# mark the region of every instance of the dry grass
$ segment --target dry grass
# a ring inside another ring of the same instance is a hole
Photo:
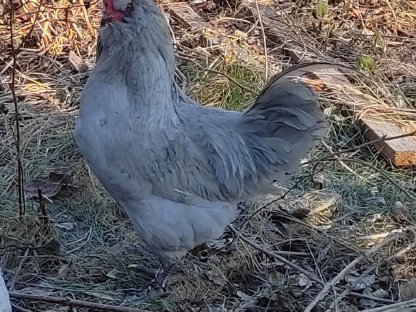
[[[164,296],[144,297],[137,291],[152,278],[138,269],[155,267],[156,261],[136,237],[129,222],[88,171],[74,144],[72,134],[80,93],[94,62],[96,34],[99,24],[100,4],[91,2],[87,10],[81,5],[75,6],[66,0],[45,4],[34,1],[17,11],[14,23],[18,62],[15,85],[21,118],[22,155],[26,185],[34,187],[36,179],[48,191],[46,205],[49,223],[44,223],[36,201],[28,197],[26,215],[19,221],[15,190],[15,139],[13,102],[9,86],[11,71],[9,17],[8,4],[0,5],[0,49],[1,53],[0,140],[0,267],[4,268],[7,284],[11,290],[77,298],[91,301],[163,311],[301,311],[318,295],[323,286],[367,249],[394,235],[390,242],[356,265],[321,302],[323,308],[337,311],[331,306],[335,301],[338,311],[355,311],[415,297],[414,283],[409,282],[416,272],[416,256],[414,250],[416,179],[413,171],[393,169],[372,147],[364,147],[335,161],[320,162],[314,173],[312,164],[306,165],[288,187],[293,187],[287,198],[271,205],[252,216],[253,209],[247,209],[233,225],[245,237],[265,250],[276,252],[307,271],[306,275],[252,247],[228,231],[220,240],[209,243],[210,249],[195,252],[186,259],[182,271],[169,280],[170,293]],[[373,107],[365,113],[397,121],[415,121],[415,96],[416,67],[414,58],[416,29],[416,2],[393,0],[362,3],[357,0],[332,1],[327,14],[320,21],[312,16],[318,5],[310,0],[280,3],[293,9],[284,13],[286,43],[301,43],[303,59],[336,59],[363,66],[364,78],[356,79],[352,90],[336,86],[337,97],[324,96],[322,100],[330,123],[330,134],[325,143],[310,154],[311,161],[328,155],[329,151],[359,145],[364,140],[352,118],[341,115],[341,105],[347,104],[351,92],[361,92]],[[264,67],[248,66],[237,58],[222,58],[215,50],[200,46],[198,36],[191,35],[172,20],[177,46],[180,83],[197,99],[206,104],[241,110],[249,105],[255,92],[264,84]],[[240,41],[259,53],[258,62],[268,58],[268,69],[272,72],[297,60],[267,30],[263,33],[260,23],[235,2],[215,7],[207,1],[208,10],[196,6],[198,12],[210,19],[220,19],[232,35],[237,30],[245,34]],[[320,192],[326,195],[328,190],[341,196],[343,202],[309,214],[310,208],[319,206]],[[16,304],[34,311],[61,311],[57,305],[15,300]],[[70,50],[82,59],[75,67],[69,60]],[[362,275],[367,284],[354,287],[352,281]],[[268,48],[266,56],[262,44],[266,35]],[[364,56],[374,60],[374,66],[369,66]],[[351,288],[353,292],[341,297],[341,292]],[[236,80],[244,89],[231,81]]]

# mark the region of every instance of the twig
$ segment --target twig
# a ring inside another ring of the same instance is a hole
[[[20,312],[33,312],[29,310],[28,310],[17,305],[12,303],[11,306],[13,309],[13,311]]]
[[[262,15],[260,12],[259,6],[258,5],[258,1],[255,1],[256,7],[257,12],[258,16],[259,23],[262,31],[262,35],[264,52],[265,60],[265,79],[266,83],[268,79],[269,69],[268,60],[267,43],[265,31],[262,19]]]
[[[28,300],[42,302],[52,303],[65,305],[72,308],[79,307],[95,309],[106,311],[121,312],[149,312],[151,311],[139,309],[126,307],[116,306],[107,304],[103,304],[71,299],[69,298],[62,298],[58,297],[37,295],[21,293],[12,292],[9,294],[11,298],[18,299]]]
[[[369,295],[368,295],[361,293],[353,292],[348,293],[353,296],[358,298],[362,298],[370,300],[377,302],[385,303],[389,304],[394,303],[394,301],[390,299],[386,299]]]
[[[395,240],[403,235],[402,233],[398,233],[398,234],[388,237],[380,243],[374,246],[369,250],[363,254],[362,254],[355,259],[348,265],[329,282],[328,282],[316,297],[306,308],[303,312],[311,312],[314,307],[324,298],[331,289],[358,263],[366,257],[368,257],[379,250],[387,244],[394,240]]]
[[[81,7],[83,12],[85,22],[86,22],[87,27],[91,34],[95,37],[96,35],[96,33],[94,29],[91,24],[88,13],[87,9],[85,5],[84,0],[80,0]]]
[[[398,308],[400,308],[400,309],[396,311],[404,311],[401,309],[410,308],[415,308],[416,306],[416,299],[412,299],[412,300],[401,302],[383,306],[383,307],[374,308],[372,309],[362,310],[362,312],[381,312],[390,310]],[[414,311],[413,309],[410,311]]]
[[[351,168],[343,162],[343,161],[340,157],[335,155],[335,152],[333,152],[331,147],[327,144],[324,142],[321,143],[325,146],[332,156],[337,159],[341,166],[342,166],[348,171],[358,177],[362,180],[363,180],[363,177],[361,176]]]
[[[29,13],[30,14],[35,14],[34,22],[32,24],[29,30],[26,34],[21,41],[21,42],[17,48],[16,49],[13,45],[13,39],[12,42],[12,52],[14,48],[14,54],[13,52],[10,56],[9,54],[4,60],[0,58],[1,62],[2,62],[6,63],[10,58],[16,56],[20,51],[29,37],[31,36],[36,26],[38,20],[41,13],[43,14],[46,9],[45,7],[43,11],[40,9],[35,12]],[[14,16],[14,8],[15,7],[11,6],[11,15],[12,15]],[[38,6],[41,7],[42,3],[43,0],[40,0]],[[12,24],[13,19],[12,16],[11,17],[10,23]],[[11,5],[13,1],[14,0],[10,0]]]
[[[43,224],[44,226],[48,226],[50,221],[49,220],[46,208],[46,201],[43,196],[42,191],[39,187],[38,189],[38,195],[39,201],[38,199],[39,205],[38,210],[39,214],[39,218]]]
[[[15,114],[16,141],[15,143],[16,145],[17,171],[18,195],[19,213],[20,219],[25,213],[25,200],[24,196],[23,173],[23,169],[21,155],[21,149],[20,128],[19,119],[20,119],[17,101],[17,98],[15,92],[15,79],[17,62],[17,58],[15,49],[14,44],[14,33],[13,29],[14,13],[14,5],[13,0],[10,0],[10,33],[11,47],[11,51],[13,62],[11,73],[11,80],[10,87],[14,104]]]

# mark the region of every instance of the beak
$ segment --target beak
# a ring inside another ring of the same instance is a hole
[[[111,17],[103,15],[102,19],[101,20],[100,27],[104,27],[106,25],[111,21]]]
[[[111,14],[108,13],[107,10],[104,10],[102,14],[103,14],[102,17],[100,25],[102,27],[109,23],[113,18],[112,18]]]

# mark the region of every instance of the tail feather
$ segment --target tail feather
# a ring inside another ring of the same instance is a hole
[[[260,94],[251,108],[242,115],[239,125],[241,134],[257,168],[258,180],[281,180],[285,178],[287,173],[292,173],[298,171],[301,161],[313,147],[319,143],[327,134],[327,125],[318,101],[318,97],[313,88],[302,81],[293,79],[288,74],[292,76],[301,76],[306,73],[310,73],[308,67],[316,65],[339,66],[331,63],[310,63],[294,66],[272,77]]]

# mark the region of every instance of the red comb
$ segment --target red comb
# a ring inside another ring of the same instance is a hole
[[[124,15],[123,13],[114,9],[114,0],[107,0],[106,7],[105,5],[105,10],[103,19],[110,20],[115,20],[120,21],[123,19]]]

